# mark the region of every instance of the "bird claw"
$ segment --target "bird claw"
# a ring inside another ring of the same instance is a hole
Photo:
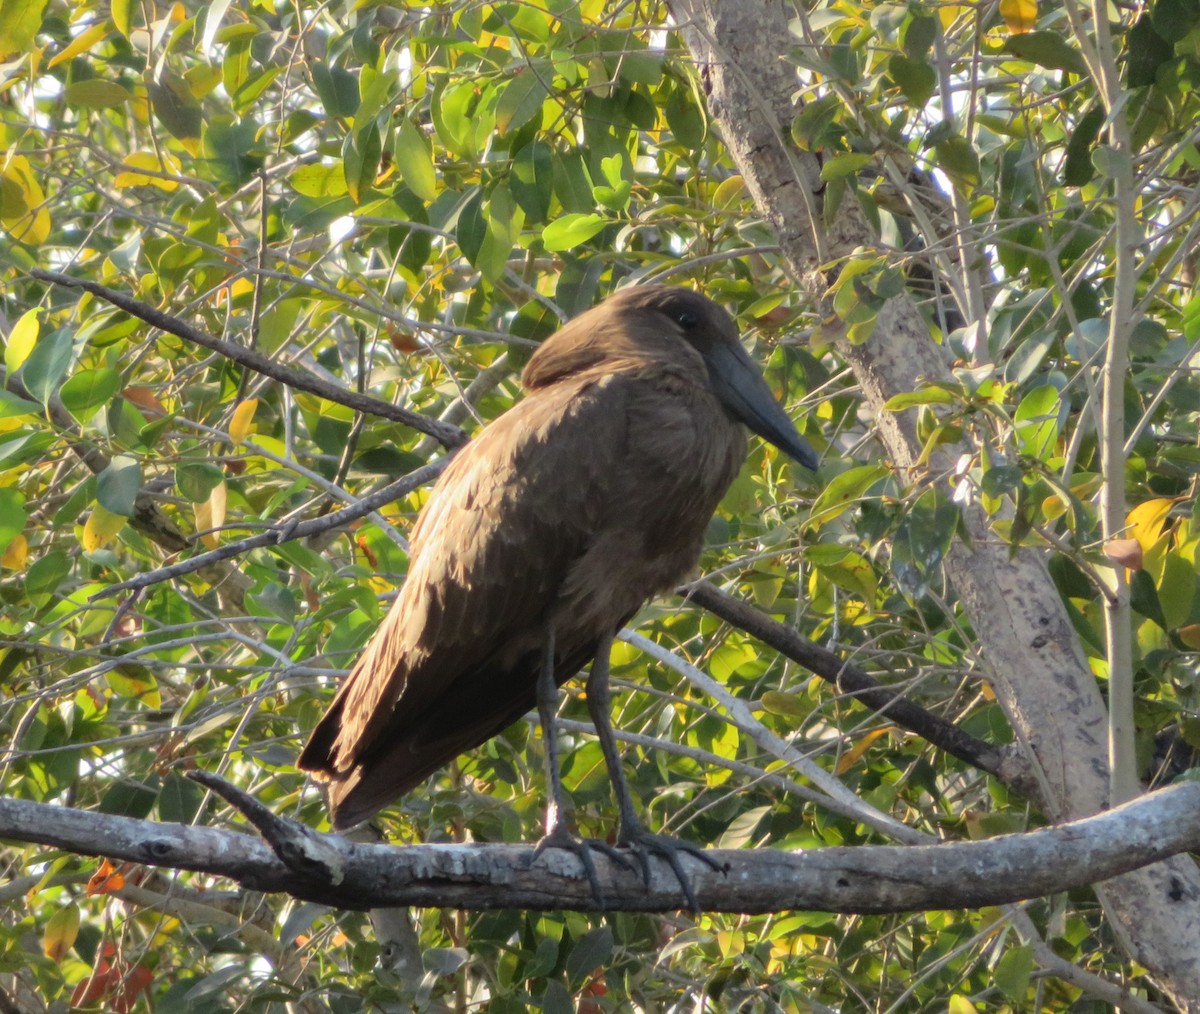
[[[560,824],[537,842],[531,862],[535,862],[546,848],[557,848],[569,851],[578,857],[582,865],[598,910],[602,912],[606,910],[606,899],[600,883],[592,852],[600,852],[617,864],[635,873],[637,869],[625,854],[602,839],[577,837]]]
[[[650,856],[657,855],[667,861],[682,889],[689,909],[698,914],[702,911],[692,887],[690,879],[685,872],[679,858],[680,853],[684,853],[706,864],[715,872],[725,872],[727,868],[711,857],[702,849],[687,842],[670,836],[657,834],[640,827],[631,831],[622,831],[618,837],[618,845],[630,851],[639,861],[645,885],[649,888],[651,875]]]

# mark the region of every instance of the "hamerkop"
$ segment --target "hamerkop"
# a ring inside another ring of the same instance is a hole
[[[539,346],[523,372],[527,397],[463,447],[437,482],[412,531],[409,574],[391,609],[310,738],[298,764],[327,782],[332,823],[339,830],[359,823],[460,754],[486,741],[538,705],[547,737],[548,774],[552,792],[544,843],[574,848],[583,860],[598,901],[603,902],[586,848],[563,829],[552,721],[557,688],[592,661],[586,696],[620,805],[617,844],[633,847],[645,871],[648,851],[668,858],[693,908],[697,906],[675,852],[684,844],[645,831],[633,806],[609,720],[607,664],[612,638],[649,597],[675,586],[697,562],[707,524],[747,453],[743,424],[813,470],[818,457],[798,433],[739,340],[735,322],[720,306],[690,290],[661,284],[625,288],[569,323]]]

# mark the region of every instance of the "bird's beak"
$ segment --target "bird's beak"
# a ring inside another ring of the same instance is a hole
[[[772,393],[761,371],[739,342],[718,342],[705,355],[713,390],[729,412],[752,431],[782,450],[800,464],[815,472],[819,463],[817,453],[799,434],[793,423]]]

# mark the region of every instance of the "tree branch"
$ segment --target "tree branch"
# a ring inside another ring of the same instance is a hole
[[[339,387],[302,370],[283,365],[256,351],[215,337],[179,319],[118,291],[90,281],[32,267],[27,273],[38,280],[66,287],[83,289],[161,330],[216,352],[230,360],[294,389],[306,391],[361,412],[400,422],[436,439],[449,450],[467,443],[468,435],[458,427],[427,417],[391,403]]]
[[[340,527],[359,518],[433,480],[443,471],[449,461],[448,456],[420,468],[343,509],[304,521],[271,529],[184,560],[157,569],[105,588],[93,595],[90,601],[96,601],[126,591],[137,590],[199,570],[223,560],[241,555],[254,549],[323,533]]]
[[[339,835],[319,833],[270,811],[223,780],[204,774],[203,780],[253,818],[271,844],[242,833],[108,815],[0,797],[0,838],[40,844],[76,852],[230,878],[253,890],[279,892],[348,910],[409,905],[479,909],[592,910],[596,907],[580,861],[571,853],[551,848],[535,860],[533,845],[428,845],[401,847],[352,843]],[[1000,905],[1091,884],[1200,846],[1200,784],[1182,783],[1147,795],[1101,815],[1047,829],[977,841],[924,846],[842,846],[808,851],[710,850],[725,872],[693,862],[692,881],[701,904],[708,911],[759,913],[805,909],[851,913],[909,912]],[[683,904],[675,877],[663,862],[654,862],[650,883],[602,855],[595,859],[611,909],[662,913]]]
[[[882,685],[868,673],[750,605],[739,600],[706,581],[697,581],[677,589],[678,593],[768,645],[835,686],[844,694],[970,765],[996,777],[1027,798],[1038,801],[1038,783],[1019,754],[996,747],[971,735],[952,723],[903,698],[901,694]]]

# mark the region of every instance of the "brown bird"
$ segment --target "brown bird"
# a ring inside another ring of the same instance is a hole
[[[465,445],[438,480],[413,529],[408,577],[387,616],[311,736],[298,765],[327,781],[332,824],[339,830],[359,823],[459,755],[502,731],[538,704],[545,732],[552,794],[544,843],[579,851],[601,903],[591,859],[558,822],[562,808],[552,723],[556,689],[594,658],[586,696],[612,778],[620,812],[618,844],[633,846],[647,872],[646,850],[668,858],[694,909],[696,905],[675,853],[683,845],[645,831],[635,812],[609,722],[607,676],[611,639],[650,596],[673,587],[698,561],[706,525],[746,456],[743,424],[815,471],[818,457],[797,432],[739,340],[734,320],[712,300],[680,287],[645,285],[626,288],[564,326],[537,349],[522,375],[527,397]]]

